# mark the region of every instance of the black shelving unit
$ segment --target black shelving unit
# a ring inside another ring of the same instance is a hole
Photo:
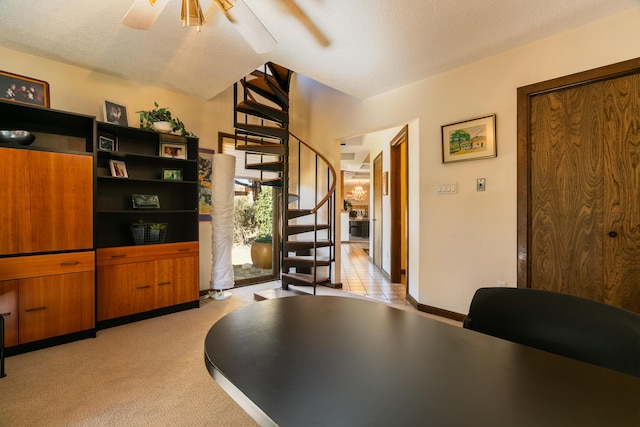
[[[98,122],[97,127],[97,143],[101,136],[111,139],[115,144],[115,150],[101,150],[98,143],[95,149],[95,175],[96,179],[95,194],[95,248],[103,248],[135,245],[130,228],[132,224],[141,221],[151,223],[167,223],[164,243],[198,241],[198,139],[158,133],[153,131]],[[163,157],[160,152],[160,143],[179,144],[186,144],[186,159]],[[150,209],[134,208],[132,198],[133,194],[156,195],[159,199],[159,207]],[[111,159],[125,162],[128,178],[112,176],[109,163]],[[182,173],[182,180],[171,180],[163,179],[163,169],[180,169]]]

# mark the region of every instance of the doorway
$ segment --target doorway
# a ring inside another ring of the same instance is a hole
[[[390,259],[390,278],[392,282],[407,285],[408,257],[408,176],[408,125],[405,125],[390,143],[390,183],[388,183],[390,191],[391,220]]]
[[[219,133],[219,153],[232,155],[236,158],[234,206],[234,243],[232,253],[232,260],[236,287],[249,285],[273,280],[279,275],[279,266],[278,233],[273,232],[278,229],[276,222],[279,210],[278,199],[280,192],[275,188],[261,184],[261,180],[273,176],[266,176],[259,171],[246,169],[244,164],[259,162],[254,157],[261,157],[254,154],[248,154],[235,150],[235,136],[231,134]]]

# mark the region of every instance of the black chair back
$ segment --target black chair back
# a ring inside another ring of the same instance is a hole
[[[468,314],[463,322],[463,327],[472,330],[617,371],[640,377],[640,315],[618,308],[591,300],[563,294],[525,288],[482,288],[477,290],[472,300]]]

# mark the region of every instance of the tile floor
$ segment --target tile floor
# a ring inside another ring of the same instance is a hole
[[[404,304],[406,299],[406,285],[394,283],[390,282],[387,275],[380,270],[372,261],[368,254],[364,251],[369,247],[368,241],[352,241],[348,243],[343,242],[341,246],[341,274],[343,289],[352,293],[366,296],[386,302]]]

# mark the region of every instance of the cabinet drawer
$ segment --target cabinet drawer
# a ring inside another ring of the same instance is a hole
[[[95,270],[95,256],[93,251],[86,251],[82,252],[78,252],[59,254],[26,256],[0,259],[0,281],[4,280],[28,278],[71,273]]]
[[[199,242],[182,242],[180,243],[172,243],[153,245],[145,245],[98,249],[97,252],[97,266],[113,265],[140,262],[152,261],[160,259],[173,258],[184,256],[197,256],[199,251]]]

